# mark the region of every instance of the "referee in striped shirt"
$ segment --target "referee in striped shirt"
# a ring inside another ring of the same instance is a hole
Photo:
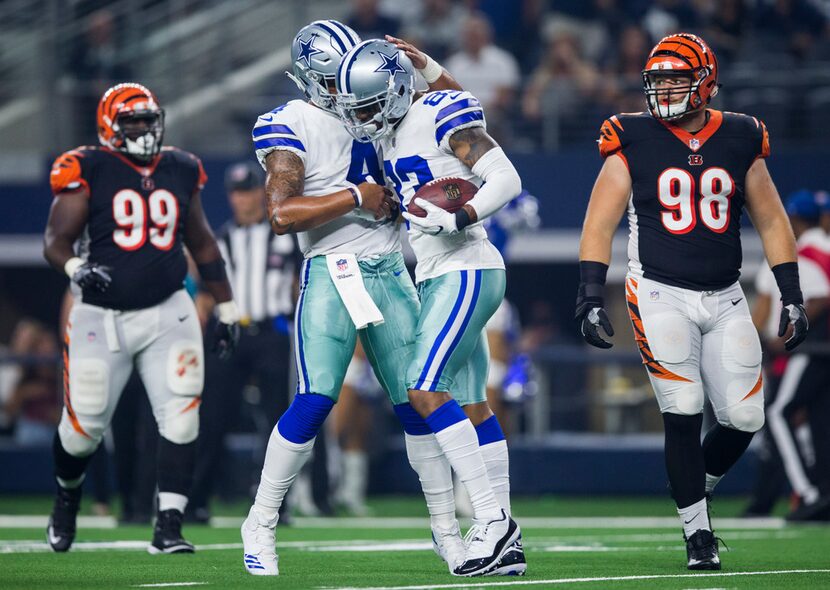
[[[197,447],[196,469],[188,516],[193,520],[206,521],[209,516],[208,502],[212,492],[223,449],[223,436],[237,421],[244,388],[251,383],[260,390],[260,409],[267,432],[289,405],[290,328],[300,256],[293,235],[279,236],[273,233],[267,217],[263,173],[260,167],[252,162],[241,162],[228,167],[225,176],[225,186],[233,216],[217,233],[217,240],[240,314],[241,335],[234,357],[224,362],[206,355],[205,384],[200,414],[200,432]],[[198,299],[200,315],[212,323],[212,302],[207,294],[200,294]],[[213,331],[208,327],[204,332],[209,335]]]

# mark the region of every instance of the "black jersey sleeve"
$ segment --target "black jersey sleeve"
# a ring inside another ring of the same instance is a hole
[[[192,175],[192,192],[201,191],[207,182],[208,178],[201,161],[196,155],[178,148],[171,147],[165,149],[171,153],[179,164],[184,168],[190,171]]]

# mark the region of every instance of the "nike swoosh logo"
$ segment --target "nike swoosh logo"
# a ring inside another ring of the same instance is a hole
[[[684,524],[688,524],[692,522],[694,520],[694,516],[693,518],[688,520],[689,521],[685,520],[684,519]]]
[[[738,304],[742,299],[743,298],[739,298],[735,300],[731,300],[732,305],[734,306]]]
[[[267,122],[269,122],[273,120],[273,115],[263,115],[259,117],[259,118]]]
[[[62,537],[55,536],[52,531],[51,526],[48,531],[49,544],[54,545],[60,542],[61,538]]]
[[[189,317],[189,314],[187,314],[183,316],[179,316],[178,319],[179,322],[182,322]]]

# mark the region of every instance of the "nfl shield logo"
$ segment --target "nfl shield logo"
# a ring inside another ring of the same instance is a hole
[[[457,184],[452,183],[445,185],[444,190],[445,194],[448,200],[453,200],[457,199],[461,197],[461,190]]]
[[[694,138],[693,138],[689,140],[689,144],[691,149],[696,151],[700,147],[700,143],[698,139]]]
[[[341,259],[336,261],[336,265],[338,270],[342,272],[343,271],[345,271],[348,267],[348,263],[346,259]]]
[[[650,299],[653,301],[659,300],[660,296],[660,295],[659,291],[653,290],[655,291],[650,291]]]

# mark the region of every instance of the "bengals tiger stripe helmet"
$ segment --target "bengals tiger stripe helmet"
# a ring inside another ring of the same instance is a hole
[[[665,37],[656,44],[649,55],[643,74],[644,88],[649,109],[652,115],[658,119],[671,120],[706,107],[717,93],[719,88],[717,80],[718,66],[715,54],[702,38],[692,34],[679,33]],[[686,86],[673,86],[670,91],[659,83],[662,78],[688,78],[689,82]],[[686,93],[682,101],[671,102],[671,97]]]
[[[121,83],[107,90],[99,102],[97,113],[98,138],[101,144],[138,160],[149,161],[161,151],[164,127],[164,112],[154,94],[143,85],[135,83]]]

